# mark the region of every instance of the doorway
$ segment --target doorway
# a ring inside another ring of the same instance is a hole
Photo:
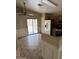
[[[28,32],[29,35],[32,34],[38,33],[37,23],[37,19],[27,19]]]

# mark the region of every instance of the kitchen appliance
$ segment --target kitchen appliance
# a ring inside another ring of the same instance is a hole
[[[62,30],[61,29],[57,29],[55,32],[55,36],[62,36]]]

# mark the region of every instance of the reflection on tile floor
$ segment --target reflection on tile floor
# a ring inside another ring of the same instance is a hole
[[[34,34],[36,35],[31,35],[18,40],[19,44],[18,42],[18,45],[20,49],[20,53],[21,57],[26,57],[28,59],[43,59],[41,56],[41,51],[40,46],[41,42],[40,44],[41,40],[41,34]]]

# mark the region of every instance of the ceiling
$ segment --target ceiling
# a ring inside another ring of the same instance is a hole
[[[23,7],[23,2],[27,3],[26,4],[26,8],[39,13],[52,13],[62,11],[62,0],[50,0],[53,1],[59,5],[55,7],[54,6],[50,6],[46,4],[43,3],[43,6],[38,6],[38,2],[39,3],[42,1],[40,0],[16,0],[16,5],[22,7]]]

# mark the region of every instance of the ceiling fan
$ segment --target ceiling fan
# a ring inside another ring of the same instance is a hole
[[[23,3],[24,7],[22,8],[21,12],[17,13],[18,14],[21,16],[21,15],[24,16],[33,16],[35,15],[30,12],[26,10],[26,5],[25,7],[26,3],[24,1]]]

